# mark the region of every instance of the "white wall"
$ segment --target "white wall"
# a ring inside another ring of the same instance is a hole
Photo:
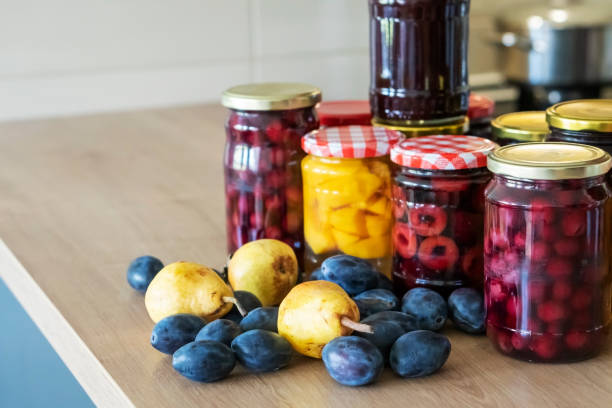
[[[310,82],[321,87],[326,98],[366,98],[369,79],[367,0],[37,0],[0,0],[0,120],[75,114],[89,112],[217,101],[222,90],[234,84],[255,81],[288,80]],[[493,69],[495,60],[478,39],[480,33],[488,31],[492,23],[486,13],[485,0],[473,0],[471,56],[471,72],[481,72]]]

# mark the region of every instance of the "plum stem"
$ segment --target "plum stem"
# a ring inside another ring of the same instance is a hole
[[[244,317],[247,313],[247,312],[243,307],[239,301],[234,297],[228,296],[223,296],[222,299],[225,302],[234,304],[237,308],[240,314]]]
[[[355,331],[367,333],[374,333],[373,328],[369,325],[362,323],[356,322],[345,316],[341,318],[341,323],[342,325],[351,329]]]

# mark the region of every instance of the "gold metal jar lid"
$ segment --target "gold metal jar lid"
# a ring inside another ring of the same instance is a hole
[[[547,109],[546,113],[548,124],[552,127],[565,130],[576,131],[581,131],[612,132],[612,99],[586,99],[563,102],[555,105]]]
[[[321,99],[321,90],[314,86],[308,84],[298,83],[255,83],[236,86],[229,89],[223,92],[221,101],[222,105],[230,109],[258,111],[290,110],[315,106]]]
[[[391,124],[390,122],[382,121],[376,118],[372,119],[372,126],[378,126],[402,132],[407,137],[414,137],[430,135],[438,135],[442,134],[447,135],[461,135],[466,133],[469,128],[469,120],[467,116],[463,116],[458,119],[456,118],[451,122],[426,122],[424,121],[422,126],[402,126]]]
[[[546,118],[546,113],[543,111],[523,111],[510,113],[499,116],[492,121],[492,135],[496,138],[510,139],[523,142],[536,142],[543,141],[549,130]]]
[[[547,143],[539,142],[502,146],[488,156],[487,166],[491,172],[512,177],[539,180],[553,180],[576,179],[598,176],[607,173],[612,166],[612,159],[608,153],[596,147],[571,143],[553,142]]]

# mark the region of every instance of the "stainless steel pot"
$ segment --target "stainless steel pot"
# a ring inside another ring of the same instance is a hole
[[[612,83],[612,0],[551,0],[512,5],[510,9],[503,10],[496,15],[496,24],[499,31],[498,43],[503,48],[500,68],[509,80],[531,85],[544,86],[554,86],[599,85]]]

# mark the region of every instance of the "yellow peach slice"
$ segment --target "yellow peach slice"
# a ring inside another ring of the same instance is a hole
[[[390,230],[391,226],[391,220],[389,216],[377,215],[365,215],[365,221],[366,227],[369,237],[375,237],[387,234]]]
[[[316,223],[310,222],[307,221],[304,226],[304,230],[305,240],[315,254],[320,254],[332,251],[336,248],[335,242],[332,235],[332,230],[328,228],[321,228],[321,226]]]
[[[344,252],[342,249],[348,247],[356,242],[361,239],[361,237],[338,230],[332,229],[332,234],[339,249]]]
[[[343,248],[339,247],[339,249],[346,254],[358,257],[364,259],[371,259],[384,257],[390,255],[390,239],[384,236],[378,236],[360,240]]]
[[[374,194],[365,204],[365,209],[372,213],[380,215],[389,215],[391,210],[390,200],[386,196],[382,194]]]
[[[361,210],[357,208],[347,207],[346,207],[332,211],[330,215],[330,222],[333,229],[359,236],[367,236],[367,231],[365,223],[365,213]]]

